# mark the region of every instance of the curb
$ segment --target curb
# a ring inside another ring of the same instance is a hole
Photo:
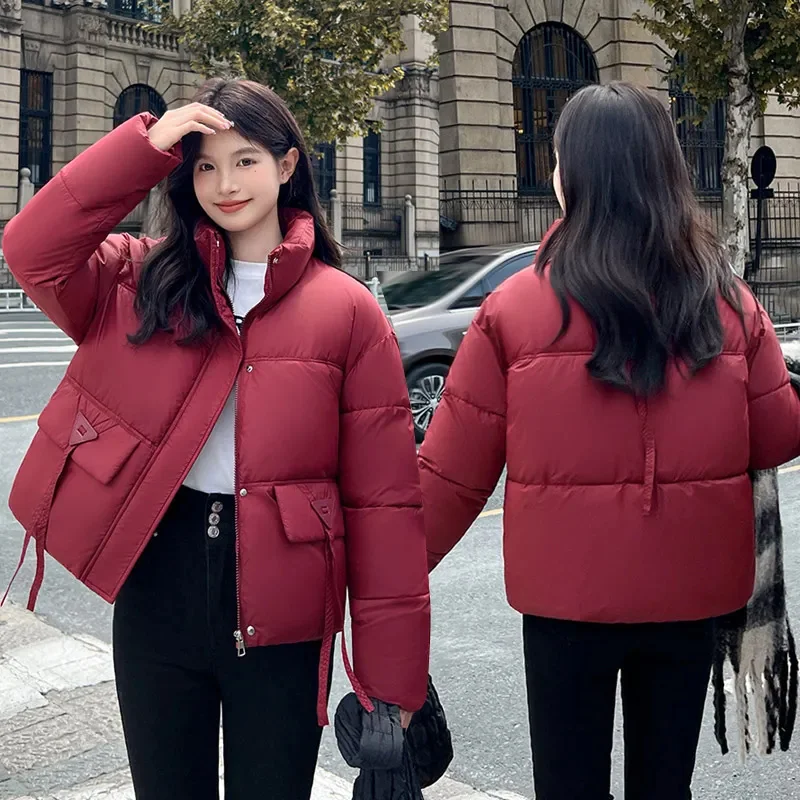
[[[0,800],[135,800],[128,770],[116,698],[111,646],[90,636],[64,634],[35,615],[13,604],[0,608]],[[426,800],[525,800],[521,795],[501,791],[485,793],[446,778],[425,792]],[[352,782],[318,767],[311,800],[352,800]]]

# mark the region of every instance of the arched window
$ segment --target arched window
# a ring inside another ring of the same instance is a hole
[[[569,97],[584,86],[598,82],[598,71],[593,53],[582,37],[571,28],[559,23],[545,23],[534,28],[525,35],[518,46],[513,65],[513,83],[518,186],[521,194],[531,194],[551,191],[550,178],[554,163],[552,148],[553,131],[559,114]]]
[[[685,89],[681,79],[671,78],[669,89],[671,113],[677,133],[697,193],[720,193],[722,188],[721,176],[724,151],[726,104],[724,100],[717,100],[702,118],[697,101],[692,93]],[[680,52],[674,59],[679,66],[686,66],[686,56]]]
[[[164,114],[167,109],[166,103],[158,92],[145,84],[135,84],[125,89],[119,96],[115,105],[113,119],[113,124],[115,128],[137,114],[148,111],[158,117]]]

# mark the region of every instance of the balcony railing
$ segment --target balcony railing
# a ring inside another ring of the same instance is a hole
[[[154,0],[108,0],[108,10],[113,14],[143,21],[158,22],[161,20],[161,5]]]

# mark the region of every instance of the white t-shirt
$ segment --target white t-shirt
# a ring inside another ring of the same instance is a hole
[[[235,490],[234,483],[234,438],[235,390],[229,397],[208,439],[184,482],[185,486],[206,493],[216,493],[233,494]],[[227,285],[237,323],[241,324],[247,313],[263,299],[267,264],[233,260],[234,279]]]

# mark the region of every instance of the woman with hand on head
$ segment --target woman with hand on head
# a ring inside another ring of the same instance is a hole
[[[309,798],[326,710],[333,638],[343,627],[345,592],[351,604],[355,670],[344,663],[363,705],[376,698],[409,712],[421,707],[426,695],[429,642],[429,602],[420,491],[410,410],[399,352],[391,327],[367,288],[340,270],[340,252],[324,221],[313,184],[310,156],[294,118],[274,92],[253,82],[214,80],[200,89],[194,103],[156,118],[143,113],[120,126],[65,167],[7,227],[2,244],[9,266],[33,301],[79,345],[74,359],[46,409],[11,492],[11,508],[36,543],[40,566],[30,600],[32,606],[41,581],[45,548],[96,593],[116,603],[113,634],[118,693],[136,795],[140,800],[212,800],[218,797],[219,726],[222,715],[226,798]],[[111,232],[162,178],[170,215],[164,240],[137,239]]]

